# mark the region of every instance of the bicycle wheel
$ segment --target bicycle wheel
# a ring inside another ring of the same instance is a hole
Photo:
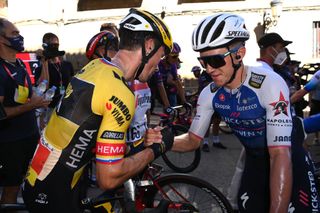
[[[149,207],[157,206],[161,199],[165,199],[169,200],[174,203],[170,205],[168,211],[169,213],[178,212],[189,212],[212,213],[229,213],[234,212],[230,204],[224,195],[217,189],[209,183],[199,178],[184,174],[175,174],[161,177],[154,182],[157,182],[144,197],[146,198],[146,205]],[[159,187],[157,189],[157,183]]]
[[[196,150],[195,151],[182,153],[177,152],[169,151],[162,155],[162,158],[168,167],[177,172],[183,173],[187,173],[191,172],[197,168],[200,162],[201,156],[201,152],[200,148]],[[172,126],[172,130],[175,136],[188,132],[188,128],[182,125],[177,124]]]
[[[231,128],[230,128],[228,124],[223,121],[221,121],[219,125],[219,130],[226,134],[232,134],[233,132]]]

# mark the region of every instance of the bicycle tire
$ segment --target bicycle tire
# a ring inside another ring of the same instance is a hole
[[[223,121],[221,121],[219,125],[219,130],[224,133],[227,134],[232,134],[233,132],[233,130],[227,125],[229,124],[227,124]]]
[[[233,209],[225,196],[216,188],[211,184],[199,178],[186,174],[170,174],[172,175],[162,176],[154,182],[158,183],[152,187],[148,189],[148,193],[144,195],[146,207],[152,207],[157,206],[161,199],[164,199],[164,194],[174,203],[179,204],[186,205],[187,210],[194,212],[207,213],[207,212],[224,213],[232,213]],[[179,210],[169,206],[168,212],[179,212]]]
[[[178,152],[169,151],[162,155],[162,158],[168,167],[176,172],[183,173],[188,173],[194,171],[198,166],[200,162],[201,158],[201,152],[200,148],[197,149],[191,152],[180,153]],[[182,125],[178,124],[172,126],[172,130],[175,136],[188,132],[188,128]]]

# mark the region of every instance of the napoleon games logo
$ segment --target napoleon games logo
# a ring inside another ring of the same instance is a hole
[[[274,116],[276,116],[282,113],[288,116],[288,104],[289,102],[285,100],[285,99],[281,91],[280,90],[280,95],[279,100],[274,102],[270,103],[271,106],[273,106],[273,110],[276,112],[274,112]]]

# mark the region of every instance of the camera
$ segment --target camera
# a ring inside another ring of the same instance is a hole
[[[63,56],[65,53],[65,51],[59,51],[59,44],[51,44],[43,43],[42,48],[43,46],[43,51],[42,53],[44,58],[45,56],[45,59],[51,59],[58,56]]]

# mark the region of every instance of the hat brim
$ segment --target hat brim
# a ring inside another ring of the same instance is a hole
[[[286,46],[292,43],[292,41],[288,41],[284,40],[283,43],[284,46]]]

